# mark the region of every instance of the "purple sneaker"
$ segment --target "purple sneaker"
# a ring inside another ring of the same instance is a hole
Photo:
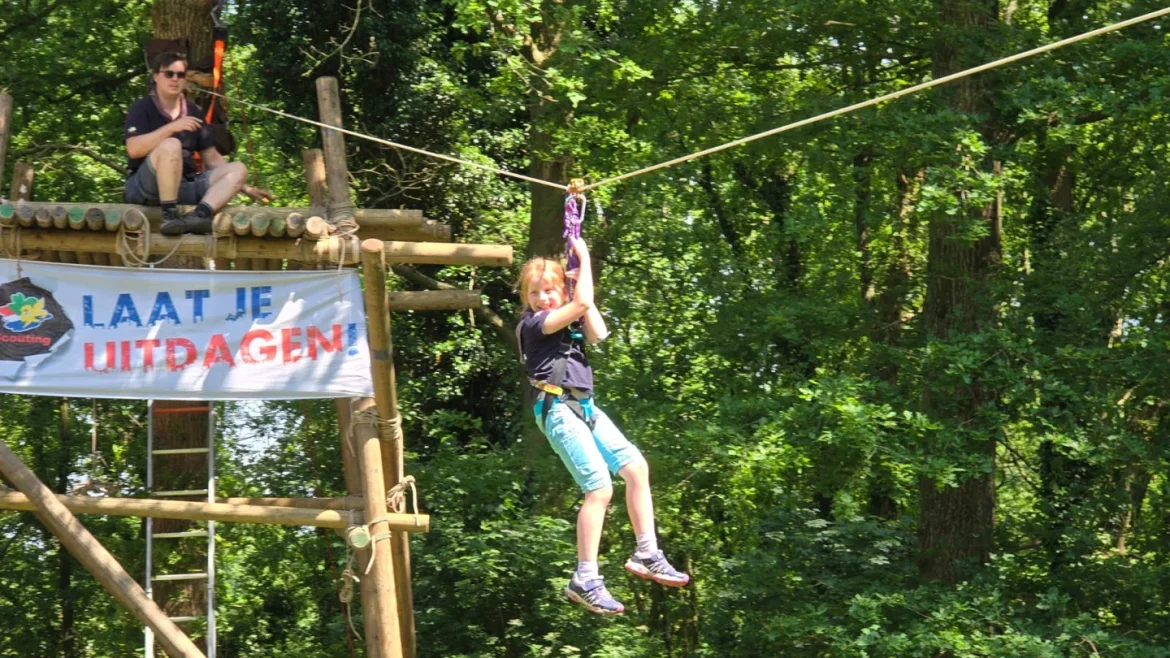
[[[665,586],[679,588],[686,586],[690,580],[689,575],[673,568],[666,559],[663,552],[659,550],[645,558],[640,558],[635,555],[631,556],[624,566],[626,570],[641,578],[651,580]]]
[[[569,583],[564,592],[565,596],[570,600],[583,606],[592,612],[605,615],[612,615],[624,612],[624,606],[610,595],[604,585],[602,578],[593,579],[579,584],[571,577]]]

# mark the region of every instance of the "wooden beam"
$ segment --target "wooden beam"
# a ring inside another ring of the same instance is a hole
[[[393,421],[391,435],[381,441],[381,459],[385,486],[388,491],[401,483],[404,477],[403,438],[396,394],[396,383],[390,315],[387,306],[385,247],[381,241],[370,239],[362,242],[362,264],[368,333],[375,398],[378,415],[383,421]],[[398,617],[404,658],[415,658],[415,631],[411,577],[409,539],[404,533],[394,532],[391,537],[394,563]]]
[[[4,92],[0,92],[0,180],[2,180],[5,173],[6,158],[11,128],[11,120],[13,105],[13,100],[12,96]]]
[[[351,495],[343,498],[295,498],[273,497],[238,497],[216,498],[214,502],[222,504],[237,505],[286,507],[305,509],[340,510],[364,510],[365,506],[363,498],[359,495]]]
[[[357,239],[332,237],[314,242],[231,236],[223,237],[192,235],[173,237],[151,235],[149,255],[142,252],[143,244],[135,245],[139,258],[158,258],[173,251],[173,255],[204,257],[212,255],[212,241],[219,240],[213,255],[231,260],[259,258],[317,263],[336,263],[353,264],[358,262],[359,243]],[[387,260],[397,263],[493,266],[508,265],[512,259],[512,247],[504,245],[386,242]],[[118,237],[117,233],[60,231],[34,228],[21,229],[20,240],[25,250],[83,251],[112,254],[118,254]]]
[[[478,309],[482,307],[482,291],[476,290],[430,290],[426,291],[412,291],[388,292],[386,302],[389,311],[444,311]]]
[[[80,514],[95,514],[221,522],[332,528],[345,528],[363,522],[364,514],[356,510],[352,515],[346,510],[287,507],[269,504],[261,505],[149,499],[99,498],[80,496],[56,495],[56,499],[63,509]],[[429,515],[389,514],[387,526],[405,532],[427,532],[429,528]],[[13,492],[0,492],[0,509],[31,511],[36,510],[36,504],[25,495]]]
[[[12,451],[4,440],[0,440],[0,471],[22,494],[2,494],[6,496],[19,495],[26,497],[30,507],[70,553],[88,570],[111,595],[137,619],[150,628],[171,656],[179,658],[206,658],[194,643],[178,628],[104,547]]]
[[[398,242],[385,242],[384,250],[387,263],[416,263],[450,265],[508,266],[512,263],[513,255],[512,247],[507,245],[488,245]]]
[[[448,242],[451,238],[451,230],[449,226],[423,216],[421,211],[405,209],[363,209],[355,211],[354,218],[358,223],[360,236],[387,240]],[[54,214],[56,228],[72,227],[79,230],[87,228],[86,215],[92,209],[105,215],[104,230],[116,231],[120,221],[125,222],[127,213],[135,211],[147,219],[156,234],[161,224],[161,209],[156,206],[143,206],[127,204],[57,202],[29,202],[28,206],[34,213],[42,208]],[[217,213],[216,231],[222,235],[230,232],[227,227],[238,217],[266,216],[271,221],[278,218],[284,219],[287,227],[289,215],[298,214],[305,218],[320,215],[320,211],[308,208],[253,206],[228,206]],[[193,207],[179,206],[180,213],[189,211]],[[12,204],[0,204],[1,209]],[[7,212],[15,212],[11,207]]]

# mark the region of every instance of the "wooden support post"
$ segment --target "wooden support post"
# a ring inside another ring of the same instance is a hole
[[[363,598],[363,613],[368,644],[377,647],[379,658],[403,658],[395,588],[394,565],[395,560],[391,542],[384,539],[372,543],[370,550],[373,562],[370,573],[364,578],[372,580],[372,598]],[[354,437],[358,447],[364,497],[367,505],[366,514],[368,519],[377,520],[386,516],[386,492],[382,467],[381,443],[376,422],[363,421],[360,414],[377,406],[372,398],[363,398],[357,403],[352,421]],[[389,532],[389,525],[384,522],[370,524],[370,536],[376,537]]]
[[[15,201],[26,201],[31,200],[34,175],[34,168],[32,164],[27,162],[18,162],[14,164],[13,176],[10,191],[9,198]]]
[[[6,157],[11,128],[11,120],[13,105],[13,99],[8,93],[0,92],[0,180],[2,180],[5,173]]]
[[[97,498],[82,496],[57,495],[57,500],[65,509],[78,514],[95,514],[203,521],[331,528],[340,529],[363,523],[364,514],[355,506],[351,515],[350,508],[335,508],[342,502],[329,502],[330,508],[311,507],[298,502],[291,506],[277,504],[279,499],[222,499],[230,501],[241,500],[249,503],[224,502],[210,503],[195,501],[113,498]],[[425,532],[429,530],[429,515],[389,513],[386,522],[390,528],[406,532]],[[24,495],[12,492],[0,492],[0,508],[32,512],[35,504]],[[329,499],[333,501],[345,501],[351,499]],[[251,504],[258,500],[264,504]],[[364,507],[364,499],[358,505]]]
[[[334,400],[337,414],[341,441],[341,453],[346,491],[353,497],[360,497],[363,487],[360,462],[359,449],[351,432],[352,413],[351,408],[351,401],[348,397]],[[360,599],[364,605],[371,605],[376,597],[375,583],[372,579],[362,577],[359,583]],[[377,638],[377,629],[374,629],[375,635],[367,638],[367,647],[366,658],[381,658],[379,650],[380,642]],[[357,551],[354,556],[359,573],[364,573],[368,563],[370,551]],[[367,636],[370,628],[367,626]]]
[[[78,560],[120,604],[151,629],[165,649],[174,658],[206,658],[194,643],[178,628],[102,545],[11,450],[5,441],[0,440],[0,471],[28,498],[42,520],[74,558]]]
[[[401,311],[405,310],[418,311],[444,311],[478,309],[482,307],[482,291],[476,290],[429,290],[423,291],[388,292],[386,304],[389,311]]]
[[[343,133],[327,128],[321,128],[323,151],[331,224],[336,219],[333,215],[336,208],[353,210],[350,194],[344,138]],[[336,78],[327,76],[316,79],[316,85],[320,122],[330,126],[343,127],[338,82]]]
[[[326,180],[326,169],[324,155],[322,149],[310,149],[303,152],[303,164],[305,173],[307,189],[310,202],[310,215],[320,215],[326,212],[327,208],[328,190]]]
[[[380,240],[370,239],[362,243],[362,264],[365,286],[364,291],[376,405],[379,417],[390,422],[391,436],[381,441],[381,454],[386,490],[399,485],[404,478],[403,437],[397,403],[390,318],[386,303],[386,268],[384,244]],[[415,639],[409,544],[409,539],[404,533],[395,532],[392,537],[397,603],[404,657],[413,658],[415,654]]]

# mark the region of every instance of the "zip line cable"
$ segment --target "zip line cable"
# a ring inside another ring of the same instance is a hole
[[[443,160],[488,171],[497,174],[521,180],[554,188],[558,190],[564,190],[565,185],[539,179],[478,163],[468,161],[447,155],[433,152],[354,131],[334,126],[310,119],[294,115],[254,103],[234,98],[215,92],[207,91],[210,95],[219,97],[229,101],[238,103],[283,117],[299,121],[322,128],[335,131],[369,141]]]
[[[585,186],[585,191],[715,153],[760,139],[849,113],[995,68],[1127,27],[1170,14],[1170,6],[1143,15],[1013,55],[881,96],[798,121],[658,164],[606,179]]]
[[[911,94],[1061,48],[1170,14],[1170,6],[1161,9],[996,60],[864,101],[847,106],[670,160],[586,185],[580,191],[586,191],[686,162],[761,139],[886,102]],[[324,123],[210,91],[206,93],[263,111],[323,128],[337,131],[354,137],[438,159],[482,170],[563,191],[565,184],[540,179],[439,153],[429,151]]]

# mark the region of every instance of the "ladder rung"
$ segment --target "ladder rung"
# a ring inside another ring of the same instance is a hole
[[[203,406],[199,407],[153,407],[153,414],[185,413],[206,413],[212,409],[208,406]]]
[[[210,492],[206,489],[198,489],[196,490],[185,490],[163,491],[152,492],[151,496],[171,497],[205,495]]]
[[[205,537],[209,536],[208,530],[194,530],[192,531],[153,533],[152,537],[156,539],[170,539],[194,537]]]
[[[188,574],[175,574],[161,575],[152,577],[152,581],[173,581],[196,580],[208,579],[208,573],[190,573]]]
[[[209,448],[205,447],[200,448],[187,448],[165,449],[158,449],[151,451],[155,455],[174,455],[197,454],[209,453]]]
[[[204,618],[201,616],[175,616],[171,617],[167,617],[173,622],[178,623],[182,623],[195,621]]]

